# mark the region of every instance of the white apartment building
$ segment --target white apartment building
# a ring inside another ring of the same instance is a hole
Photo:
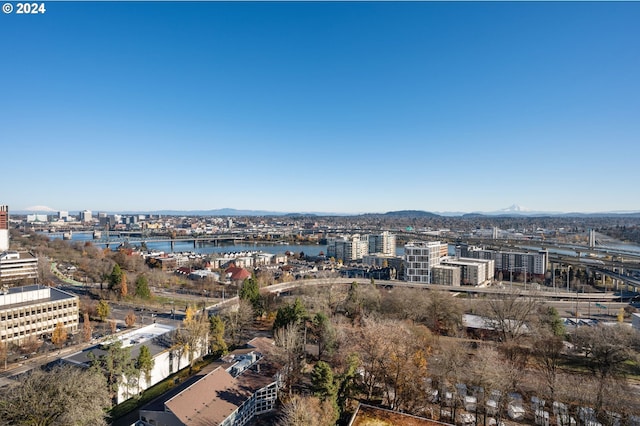
[[[92,222],[92,212],[89,210],[85,210],[81,212],[80,213],[80,221],[85,223]]]
[[[389,256],[396,256],[396,235],[384,230],[382,233],[369,235],[368,238],[369,242],[368,253],[378,253]]]
[[[26,219],[27,223],[44,223],[48,222],[48,216],[45,214],[27,214]]]
[[[431,269],[435,266],[439,265],[441,257],[446,256],[448,248],[447,243],[435,242],[411,242],[405,245],[405,281],[428,284],[431,283]]]
[[[5,288],[0,295],[0,343],[10,342],[20,344],[32,336],[39,338],[52,333],[58,323],[62,323],[69,333],[77,332],[79,317],[79,298],[58,289],[37,285],[23,287]]]
[[[124,375],[117,391],[117,402],[121,403],[139,394],[150,387],[164,380],[171,375],[189,366],[190,362],[188,351],[175,345],[174,338],[175,327],[171,325],[155,323],[119,335],[113,339],[121,340],[122,348],[129,348],[131,359],[137,358],[143,345],[149,349],[154,361],[154,365],[150,373],[149,382],[144,374],[131,380]],[[91,367],[92,359],[99,359],[107,354],[107,344],[92,347],[65,357],[63,361],[69,364],[86,368]],[[203,356],[207,353],[208,341],[205,337],[195,349],[192,358],[196,359]]]
[[[354,260],[361,259],[369,253],[369,235],[363,235],[355,234],[351,236],[328,240],[327,251],[327,257],[332,257],[337,260],[341,260],[344,262],[348,262]]]
[[[0,253],[0,284],[35,283],[38,277],[38,258],[30,252],[8,251]]]

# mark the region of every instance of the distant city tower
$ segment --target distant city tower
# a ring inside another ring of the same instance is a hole
[[[81,222],[86,223],[92,222],[92,212],[89,210],[85,210],[81,212],[80,211],[80,216]]]
[[[9,248],[9,210],[8,206],[4,205],[0,205],[0,252],[7,251]]]

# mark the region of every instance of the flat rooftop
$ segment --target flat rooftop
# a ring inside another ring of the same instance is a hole
[[[38,259],[35,255],[29,252],[25,251],[5,251],[0,253],[0,262],[5,262],[21,260],[25,260]]]
[[[29,306],[35,304],[39,304],[54,301],[77,298],[77,296],[71,294],[53,287],[49,287],[36,284],[27,286],[15,287],[10,288],[4,293],[0,292],[0,310],[6,310],[24,306]]]
[[[155,339],[160,336],[172,332],[176,328],[169,325],[159,324],[156,323],[115,336],[112,340],[86,349],[82,351],[63,358],[66,361],[75,364],[84,364],[89,365],[91,361],[88,354],[91,353],[98,359],[103,355],[108,354],[104,348],[110,344],[121,340],[123,347],[130,347],[132,359],[137,357],[140,351],[141,346],[146,345],[149,349],[153,357],[169,348]]]

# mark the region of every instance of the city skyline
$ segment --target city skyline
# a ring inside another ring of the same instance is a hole
[[[4,180],[0,200],[15,212],[42,205],[54,210],[133,211],[238,209],[292,212],[377,213],[402,210],[441,212],[491,212],[517,204],[536,211],[570,212],[640,211],[637,189],[640,124],[640,59],[636,45],[640,35],[640,4],[592,2],[310,3],[49,2],[44,16],[0,15],[0,33],[7,46],[0,78],[4,83],[0,112]]]

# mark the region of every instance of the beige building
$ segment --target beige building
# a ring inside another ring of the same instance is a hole
[[[460,268],[453,266],[440,265],[432,267],[431,272],[431,283],[437,285],[460,286],[461,282],[461,273]]]
[[[55,288],[38,285],[32,285],[23,287],[7,288],[5,287],[0,295],[0,342],[20,344],[30,337],[40,338],[44,335],[50,335],[58,323],[62,323],[69,333],[77,332],[79,319],[79,301],[78,297]]]
[[[447,258],[442,260],[442,265],[452,266],[460,268],[460,273],[461,283],[464,285],[472,285],[476,286],[484,283],[492,278],[494,273],[493,268],[493,260],[465,258]]]

